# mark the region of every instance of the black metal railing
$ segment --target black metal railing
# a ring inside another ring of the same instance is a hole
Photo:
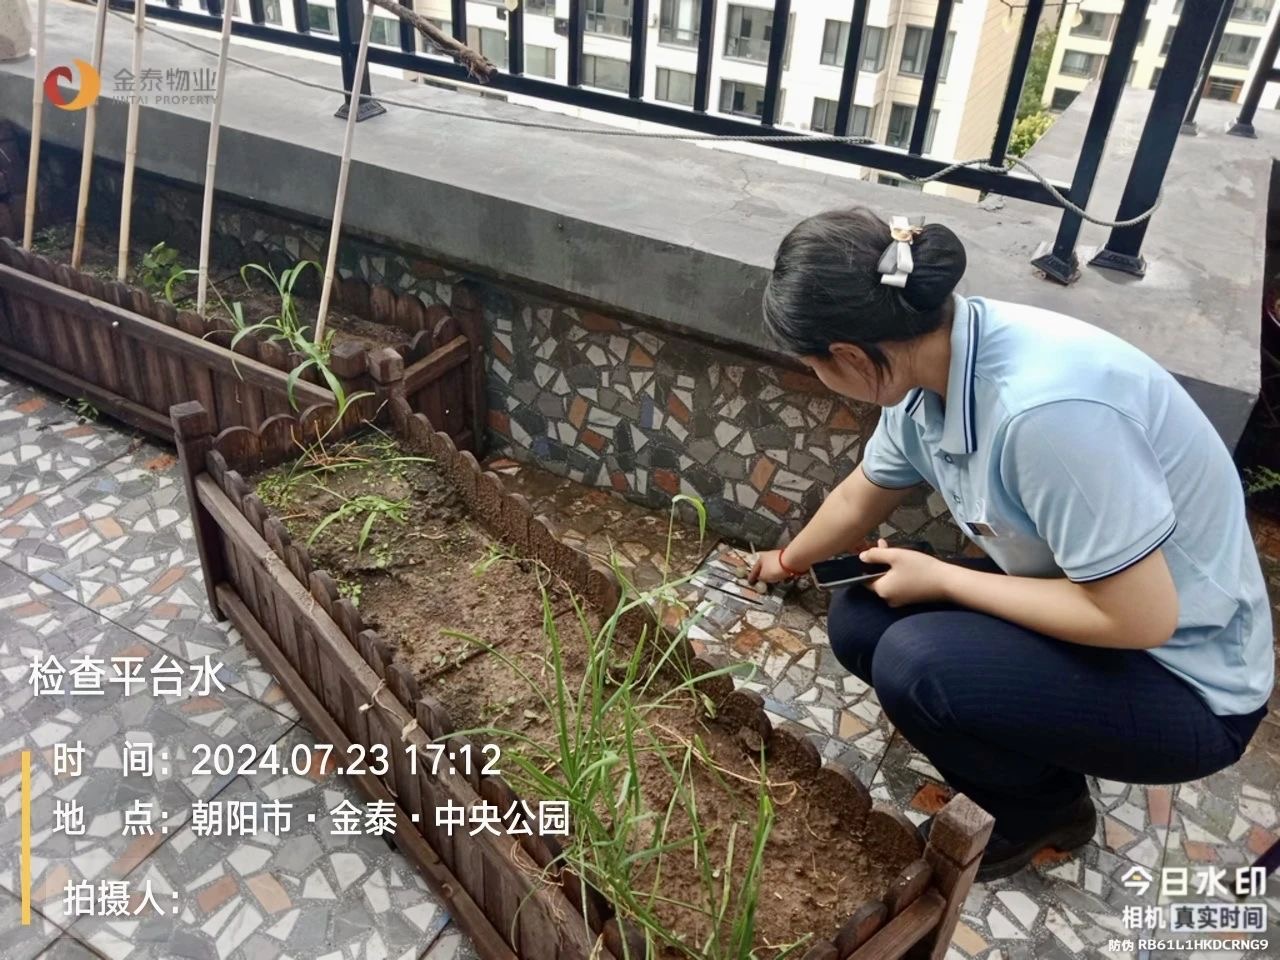
[[[1280,16],[1273,24],[1263,49],[1257,68],[1243,100],[1240,113],[1228,132],[1238,136],[1256,137],[1253,121],[1260,103],[1264,89],[1269,82],[1280,82],[1280,68],[1277,68],[1277,58],[1280,54]]]
[[[505,13],[508,65],[487,83],[490,89],[725,137],[792,132],[778,127],[792,0],[774,0],[770,40],[753,40],[749,51],[717,25],[723,0],[697,0],[697,27],[673,33],[674,0],[664,2],[651,30],[649,0],[634,0],[629,19],[588,10],[586,0],[528,0]],[[944,183],[1043,204],[1060,205],[1054,190],[1078,208],[1087,207],[1148,7],[1148,0],[1127,0],[1114,24],[1111,44],[1070,183],[1047,185],[1019,170],[1003,168],[1039,22],[1046,0],[1023,0],[1024,16],[999,111],[988,165],[949,169],[953,160],[925,155],[954,0],[938,0],[915,112],[905,150],[876,143],[842,143],[802,134],[776,148],[872,168],[902,177],[938,177]],[[1179,130],[1200,87],[1206,56],[1211,56],[1234,0],[1185,0],[1132,164],[1116,221],[1132,219],[1155,204]],[[345,89],[353,90],[355,60],[364,7],[362,0],[336,0],[337,36],[318,36],[310,29],[307,0],[292,0],[296,26],[291,30],[266,22],[262,0],[248,0],[248,18],[235,21],[233,32],[238,36],[333,56],[340,61]],[[712,73],[717,44],[723,56],[745,55],[762,62],[764,94],[757,117],[728,116],[712,112]],[[696,47],[692,108],[645,98],[646,55],[652,31],[654,42],[679,42]],[[568,62],[566,82],[524,74],[524,3],[537,15],[568,15],[556,21],[557,32],[567,34]],[[599,30],[630,41],[627,93],[611,93],[584,85],[584,34]],[[368,50],[369,63],[459,82],[470,80],[465,69],[437,53],[420,51],[413,31],[402,23],[397,48],[378,45]],[[868,0],[850,0],[851,11],[833,133],[849,137],[859,78],[860,52],[867,25]],[[1083,220],[1077,211],[1064,207],[1055,239],[1033,263],[1050,278],[1067,284],[1079,273],[1075,248]],[[1140,253],[1146,221],[1115,228],[1092,264],[1141,275],[1145,268]],[[222,0],[206,0],[206,9],[194,9],[198,0],[146,0],[154,18],[217,30]],[[451,0],[451,30],[456,39],[467,41],[467,0]],[[361,79],[360,118],[382,111],[372,98],[368,75]],[[1249,130],[1262,83],[1255,81],[1240,119]],[[1263,62],[1274,63],[1277,38],[1273,30]],[[135,0],[108,0],[113,8],[131,12]],[[398,0],[411,9],[415,0]]]

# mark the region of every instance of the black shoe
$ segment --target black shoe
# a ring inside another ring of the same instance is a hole
[[[1043,849],[1052,848],[1065,853],[1078,848],[1093,840],[1097,823],[1097,814],[1091,798],[1086,796],[1069,808],[1065,819],[1043,829],[1030,839],[1016,843],[1006,840],[997,832],[993,832],[976,875],[978,881],[987,881],[1010,876],[1023,868]]]
[[[1049,826],[1029,840],[1015,844],[1001,837],[998,832],[993,832],[976,875],[978,881],[994,880],[1014,874],[1025,866],[1044,848],[1051,847],[1064,853],[1087,844],[1093,837],[1096,829],[1097,815],[1091,798],[1087,796],[1077,801],[1068,811],[1066,822]],[[926,845],[934,818],[930,817],[916,826],[917,831]]]

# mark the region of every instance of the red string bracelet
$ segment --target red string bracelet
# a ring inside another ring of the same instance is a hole
[[[784,560],[785,547],[779,551],[778,562],[783,572],[792,578],[799,578],[804,573],[793,570],[787,566]]]

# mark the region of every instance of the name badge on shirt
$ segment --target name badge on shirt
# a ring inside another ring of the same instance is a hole
[[[999,534],[986,518],[985,501],[979,499],[974,505],[975,518],[961,521],[971,536],[978,537],[997,538]]]

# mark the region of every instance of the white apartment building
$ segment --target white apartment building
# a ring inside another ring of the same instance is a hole
[[[997,0],[964,0],[954,5],[925,146],[926,155],[943,160],[979,158],[989,154],[1023,13]],[[914,121],[937,3],[924,0],[869,0],[850,134],[870,137],[881,144],[906,150]],[[799,0],[793,4],[787,36],[777,124],[786,129],[834,132],[852,3],[848,0]],[[718,113],[750,118],[762,115],[769,45],[774,32],[772,4],[717,0],[708,109]],[[649,0],[644,99],[692,108],[701,0]],[[632,19],[632,0],[587,0],[582,78],[584,85],[625,97],[629,86]],[[568,73],[567,0],[524,0],[525,74],[566,82]],[[467,3],[468,44],[502,68],[508,66],[507,9],[500,0]],[[788,161],[829,172],[875,179],[890,185],[913,187],[909,182],[847,164],[790,154]],[[313,34],[337,33],[334,0],[310,0],[307,5]],[[399,47],[399,20],[377,9],[372,42]],[[451,33],[449,0],[415,0],[414,8]],[[292,0],[264,0],[268,21],[292,30],[295,26]],[[640,128],[644,124],[557,106],[550,108]],[[928,190],[973,198],[975,191],[933,183]],[[205,8],[206,0],[183,0],[185,6]],[[238,15],[248,16],[248,0],[239,0]]]
[[[1100,76],[1108,55],[1123,0],[1083,0],[1077,14],[1069,9],[1059,25],[1057,42],[1044,91],[1044,105],[1053,110],[1063,110],[1090,81]],[[1258,68],[1267,34],[1280,10],[1280,0],[1235,0],[1203,92],[1204,98],[1236,102],[1242,100],[1250,79]],[[1184,0],[1151,0],[1133,59],[1128,70],[1128,82],[1135,87],[1154,89],[1160,77]],[[1262,106],[1275,107],[1277,98],[1273,88],[1264,97]]]

